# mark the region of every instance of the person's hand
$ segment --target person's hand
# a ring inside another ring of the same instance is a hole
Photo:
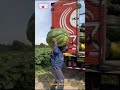
[[[51,40],[55,43],[53,44],[57,44],[57,40],[58,39],[54,38]]]

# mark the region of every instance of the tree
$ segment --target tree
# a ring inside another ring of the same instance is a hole
[[[24,48],[25,44],[19,41],[15,40],[14,40],[12,44],[12,49],[17,50],[22,50]]]
[[[33,14],[30,18],[29,22],[28,23],[27,32],[26,32],[28,40],[32,43],[32,46],[34,46],[35,38],[35,14]]]
[[[81,8],[81,4],[78,3],[77,5],[77,9],[80,9]]]
[[[40,43],[39,47],[49,47],[43,43]]]

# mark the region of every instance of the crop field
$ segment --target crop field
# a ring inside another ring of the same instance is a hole
[[[35,48],[35,64],[42,67],[48,67],[50,65],[49,60],[50,48],[41,48],[37,47],[39,48]]]
[[[33,75],[34,71],[34,56],[32,55],[35,55],[31,52],[22,52],[12,51],[9,51],[5,52],[0,52],[0,90],[8,89],[12,90],[16,90],[17,87],[17,90],[19,90],[18,88],[26,89],[30,88],[28,89],[30,90],[31,87],[30,86],[34,85],[34,81],[33,83],[34,80],[32,80],[34,76],[33,77],[34,73]]]

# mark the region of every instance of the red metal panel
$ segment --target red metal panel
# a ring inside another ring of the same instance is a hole
[[[59,1],[54,3],[52,7],[53,8],[52,15],[52,27],[57,28],[65,28],[70,34],[70,38],[68,43],[69,47],[69,51],[68,52],[72,53],[76,53],[77,49],[76,50],[77,42],[77,36],[76,27],[73,27],[70,22],[70,16],[72,12],[76,9],[76,0],[59,0]],[[70,43],[73,41],[74,44]]]
[[[88,64],[100,64],[104,63],[105,57],[105,38],[106,34],[105,31],[106,33],[105,22],[105,5],[104,1],[106,0],[86,0],[85,4],[86,8],[86,20],[85,24],[86,22],[85,27],[86,25],[85,29],[86,39],[87,42],[85,46],[85,62]]]

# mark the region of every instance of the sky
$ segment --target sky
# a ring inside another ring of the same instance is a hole
[[[32,14],[33,12],[34,14],[34,0],[0,0],[0,44],[10,44],[14,41],[12,40],[17,40],[27,44],[31,44],[30,43],[27,39],[26,33],[27,25],[28,22]]]
[[[36,0],[35,3],[35,44],[38,45],[41,43],[47,44],[46,41],[46,36],[49,31],[50,31],[51,23],[51,10],[50,6],[51,8],[51,3],[55,2],[57,0],[45,0],[47,1],[40,0]],[[39,9],[38,6],[39,3],[48,3],[49,7],[50,8],[44,9]],[[83,8],[80,9],[80,13],[85,13],[85,6],[83,1],[80,2]],[[81,15],[83,16],[80,16],[80,22],[83,23],[85,22],[85,15]]]

